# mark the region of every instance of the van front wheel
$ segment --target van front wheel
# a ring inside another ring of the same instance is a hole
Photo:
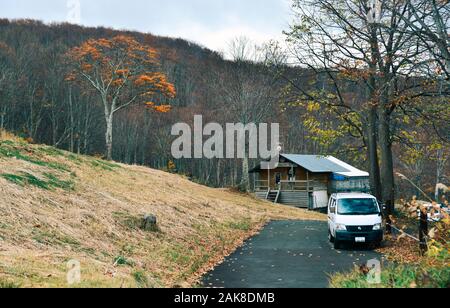
[[[334,249],[336,250],[340,249],[341,245],[341,243],[336,239],[334,239]]]
[[[335,242],[335,239],[332,234],[330,230],[328,232],[328,237],[330,242],[333,243]]]

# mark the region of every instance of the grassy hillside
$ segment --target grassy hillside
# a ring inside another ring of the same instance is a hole
[[[301,210],[275,205],[223,190],[212,189],[195,184],[180,176],[142,167],[124,165],[105,161],[92,157],[76,155],[47,146],[33,145],[2,132],[0,141],[0,287],[20,286],[25,287],[66,287],[67,262],[73,259],[81,261],[82,279],[81,287],[154,287],[193,286],[200,276],[232,251],[270,219],[323,219],[322,215]],[[145,214],[157,215],[160,228],[151,232],[140,229],[141,221]]]

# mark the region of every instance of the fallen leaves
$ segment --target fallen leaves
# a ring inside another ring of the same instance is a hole
[[[393,262],[412,264],[420,262],[422,258],[420,254],[419,246],[417,242],[403,234],[395,238],[390,236],[386,237],[386,245],[378,250],[377,251],[385,255],[387,259]]]

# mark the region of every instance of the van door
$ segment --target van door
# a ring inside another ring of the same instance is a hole
[[[329,226],[331,234],[335,237],[336,234],[335,229],[336,224],[337,204],[336,199],[332,198],[330,200],[328,212],[328,216]]]

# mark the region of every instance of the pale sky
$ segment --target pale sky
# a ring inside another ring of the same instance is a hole
[[[225,52],[229,41],[237,36],[246,36],[256,43],[262,43],[272,39],[283,40],[282,31],[287,29],[290,21],[290,0],[0,0],[0,17],[7,18],[29,18],[42,20],[46,22],[59,22],[66,21],[75,22],[88,26],[104,26],[120,29],[136,30],[166,36],[183,38],[190,40],[217,51]]]

